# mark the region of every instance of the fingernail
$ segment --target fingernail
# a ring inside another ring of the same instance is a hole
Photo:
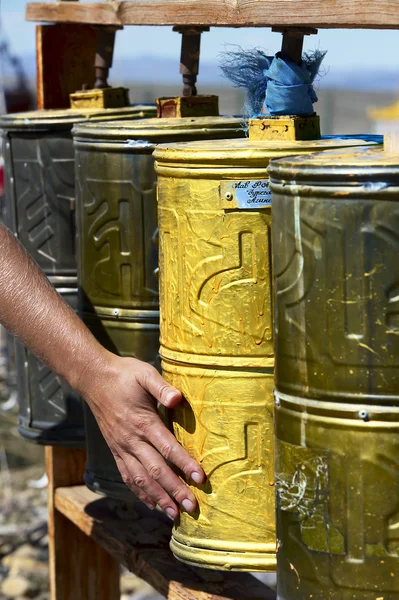
[[[177,517],[177,513],[175,509],[169,507],[165,509],[165,511],[171,518],[175,519]]]
[[[172,402],[175,398],[176,394],[177,393],[173,391],[167,394],[166,401],[168,404]]]
[[[151,510],[154,510],[155,509],[155,505],[147,502],[144,502],[147,507]]]
[[[184,509],[188,512],[193,512],[195,508],[195,506],[192,501],[188,500],[189,499],[185,499],[182,501],[182,505]]]
[[[202,479],[201,473],[193,471],[191,475],[191,479],[196,483],[201,483]]]

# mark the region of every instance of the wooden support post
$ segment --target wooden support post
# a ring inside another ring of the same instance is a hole
[[[306,27],[273,27],[272,32],[280,32],[283,36],[281,52],[284,56],[297,63],[300,64],[302,60],[303,44],[305,35],[317,34],[317,29]]]
[[[119,584],[120,576],[120,563],[54,507],[54,498],[55,490],[59,487],[71,486],[82,483],[86,457],[85,450],[53,447],[46,447],[46,468],[48,477],[49,553],[50,585],[51,600],[119,600],[120,596]]]
[[[61,109],[70,107],[70,93],[80,90],[85,86],[92,88],[95,80],[95,70],[94,66],[97,46],[97,31],[92,27],[87,25],[73,24],[57,24],[53,25],[37,25],[36,30],[37,93],[37,104],[39,109]]]
[[[182,34],[181,54],[180,63],[180,73],[183,79],[183,96],[188,97],[196,96],[197,92],[196,83],[199,70],[200,48],[201,36],[201,32],[209,31],[209,27],[174,27],[172,30]]]

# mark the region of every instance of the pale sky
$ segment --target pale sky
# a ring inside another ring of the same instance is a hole
[[[316,48],[327,49],[328,53],[323,65],[331,69],[360,68],[377,68],[392,69],[398,67],[399,45],[399,31],[353,30],[319,30],[319,35],[306,37],[305,50],[312,50]],[[180,48],[180,35],[173,32],[170,27],[126,27],[124,31],[117,33],[117,43],[115,51],[115,61],[118,56],[126,58],[130,56],[150,55],[168,58],[175,58],[179,56]],[[278,51],[281,44],[281,35],[274,33],[269,29],[246,28],[238,29],[214,28],[202,36],[201,59],[208,62],[216,59],[219,52],[223,51],[225,43],[245,46],[258,46],[266,49],[272,53]],[[12,47],[13,52],[20,54],[29,54],[34,52],[34,23],[24,22],[25,0],[1,0],[1,27]]]

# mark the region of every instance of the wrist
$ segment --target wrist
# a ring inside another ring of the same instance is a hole
[[[91,405],[98,396],[98,391],[108,385],[114,378],[116,371],[115,363],[116,355],[108,351],[96,341],[95,346],[84,360],[79,362],[74,370],[68,372],[68,383]]]

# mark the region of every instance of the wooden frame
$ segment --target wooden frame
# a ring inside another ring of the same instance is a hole
[[[175,560],[169,548],[172,523],[164,514],[158,511],[152,512],[140,503],[121,518],[123,504],[105,499],[90,491],[81,483],[85,466],[85,450],[46,447],[46,462],[49,481],[49,555],[51,600],[119,600],[119,565],[123,564],[131,571],[149,583],[160,593],[170,600],[275,600],[275,592],[250,574],[210,571],[185,565]]]
[[[69,22],[105,25],[183,25],[241,27],[301,26],[321,28],[358,28],[399,29],[399,0],[205,0],[130,0],[132,1],[78,2],[74,1],[62,2],[36,2],[27,4],[26,19],[40,22]]]

